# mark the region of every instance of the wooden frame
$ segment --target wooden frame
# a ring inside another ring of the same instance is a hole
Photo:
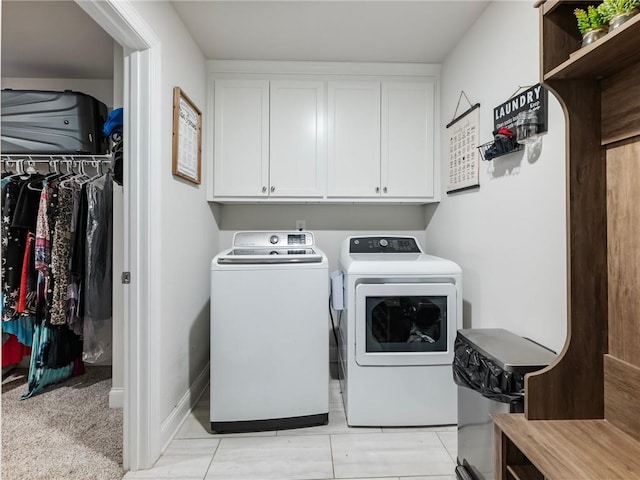
[[[174,87],[173,94],[172,170],[173,175],[177,176],[196,184],[201,184],[202,144],[202,112],[179,87]]]

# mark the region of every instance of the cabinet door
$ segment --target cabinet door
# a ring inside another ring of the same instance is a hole
[[[380,196],[380,82],[329,82],[328,87],[328,196],[337,197]]]
[[[407,83],[383,82],[382,86],[381,183],[383,197],[434,197],[434,83]]]
[[[272,81],[271,86],[270,125],[270,197],[320,197],[324,195],[323,166],[324,118],[323,114],[324,98],[324,87],[322,82],[289,81]]]
[[[269,138],[269,82],[255,80],[215,80],[214,111],[214,196],[234,196],[245,197],[268,196]]]

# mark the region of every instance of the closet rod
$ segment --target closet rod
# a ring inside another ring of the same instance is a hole
[[[0,155],[2,162],[16,162],[20,161],[38,163],[47,163],[53,161],[71,161],[78,162],[76,161],[89,162],[111,162],[112,158],[111,154],[105,155],[92,155],[70,154],[69,155],[63,154],[54,154],[50,155],[42,154],[35,155],[31,154],[2,154]]]

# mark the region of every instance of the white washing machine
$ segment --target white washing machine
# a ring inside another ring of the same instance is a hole
[[[462,327],[462,270],[455,262],[425,254],[414,237],[387,235],[383,236],[349,237],[342,243],[340,267],[344,274],[344,310],[339,317],[339,355],[341,386],[347,421],[350,426],[421,426],[455,424],[457,420],[457,389],[452,377],[452,364],[456,331]]]
[[[233,247],[220,253],[211,262],[211,390],[210,417],[212,430],[221,433],[284,429],[327,424],[329,399],[329,338],[327,309],[328,289],[328,264],[326,255],[316,247],[312,232],[237,232],[234,236]]]

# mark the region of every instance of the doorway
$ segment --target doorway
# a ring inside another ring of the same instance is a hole
[[[123,170],[124,190],[124,236],[123,269],[129,273],[130,283],[125,285],[123,297],[124,313],[124,388],[123,463],[124,469],[134,471],[151,467],[160,449],[153,442],[152,429],[154,416],[153,377],[150,373],[150,366],[157,357],[149,333],[152,306],[149,297],[151,282],[150,264],[155,252],[150,241],[151,199],[154,192],[153,177],[147,173],[152,171],[152,160],[156,154],[152,134],[159,130],[158,119],[155,109],[160,104],[158,84],[155,80],[159,71],[159,41],[133,7],[128,2],[89,0],[76,3],[124,49],[124,166]]]
[[[122,237],[124,241],[122,269],[130,274],[131,282],[123,289],[124,335],[122,401],[124,421],[123,436],[123,465],[125,470],[137,470],[150,467],[159,453],[159,447],[155,445],[152,433],[154,406],[152,395],[153,378],[148,371],[156,354],[148,334],[151,305],[150,296],[150,259],[154,252],[149,246],[150,198],[154,191],[154,179],[143,173],[150,171],[151,159],[156,153],[150,137],[157,128],[155,111],[158,94],[155,78],[159,68],[158,41],[129,2],[88,0],[75,2],[123,49],[123,81],[122,104],[125,110],[124,127],[124,187],[122,207],[124,214]],[[115,270],[114,277],[120,278],[121,271]],[[101,56],[111,62],[112,56]]]

